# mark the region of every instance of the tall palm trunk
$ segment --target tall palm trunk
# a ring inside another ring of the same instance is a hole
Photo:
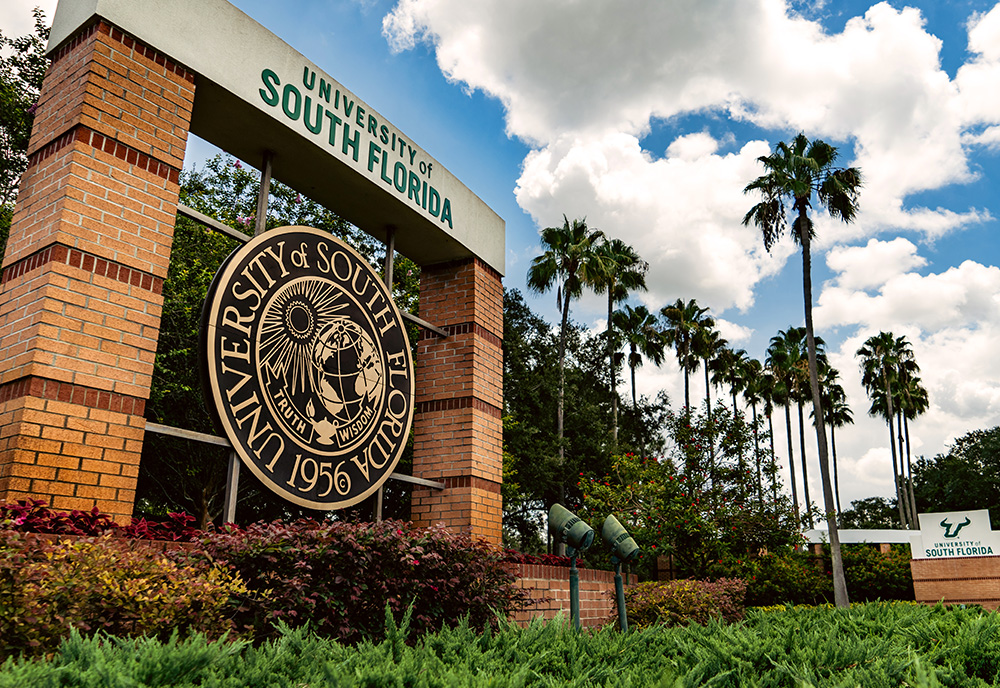
[[[784,407],[786,420],[787,444],[789,457],[790,479],[793,504],[797,528],[799,523],[800,514],[796,483],[792,431],[790,411],[790,398]]]
[[[906,445],[906,469],[908,477],[908,488],[910,496],[910,501],[912,512],[912,522],[915,526],[915,528],[919,528],[918,519],[918,512],[914,492],[909,435],[908,430],[908,420],[904,412],[903,417],[903,423]]]
[[[889,435],[889,442],[891,450],[894,485],[896,490],[897,504],[901,528],[907,528],[907,518],[904,509],[904,501],[902,496],[900,482],[895,440],[892,423],[894,415],[894,412],[887,369],[883,367],[883,378],[886,402],[887,424]]]
[[[843,568],[843,562],[836,517],[829,464],[828,450],[824,422],[815,423],[825,509],[831,550],[835,605],[840,608],[849,607],[850,603]],[[812,313],[810,238],[806,219],[805,206],[800,200],[798,209],[799,217],[800,238],[803,260],[803,286],[810,384],[813,400],[814,409],[817,419],[824,418],[821,396],[818,381],[818,367]]]
[[[773,416],[773,405],[771,412],[767,414],[769,431],[770,455],[772,464],[776,462],[776,457],[774,443]],[[776,479],[772,481],[772,498],[776,503],[778,496],[777,481]]]
[[[756,407],[755,403],[751,403],[753,424],[754,446],[755,454],[754,452],[756,472],[758,505],[763,506],[763,486],[761,466],[759,442]],[[735,394],[734,396],[734,408],[735,406]]]
[[[689,372],[687,361],[688,356],[687,347],[685,347],[685,351],[683,355],[682,371],[684,375],[685,412],[690,414],[690,395]]]
[[[566,340],[570,302],[570,294],[568,289],[564,289],[564,299],[561,324],[559,348],[559,370],[560,376],[557,412],[557,430],[559,445],[559,462],[561,471],[565,463],[564,430],[565,371],[565,362]],[[565,500],[565,485],[560,484],[560,502]]]
[[[804,435],[804,429],[803,406],[802,401],[797,401],[800,444],[800,457],[802,468],[802,477],[804,500],[804,504],[810,529],[815,528],[811,510],[811,501],[809,493],[806,449]]]
[[[913,512],[908,487],[907,475],[905,465],[903,461],[904,440],[902,422],[902,411],[897,408],[896,415],[896,427],[898,447],[898,451],[900,459],[900,479],[901,483],[900,487],[904,502],[904,509],[906,516],[908,528],[915,528],[915,520],[912,516]]]
[[[618,426],[618,401],[616,377],[615,352],[613,342],[613,331],[612,320],[614,304],[613,294],[614,290],[609,286],[608,291],[608,312],[607,343],[610,372],[610,392],[612,407],[612,431],[613,449],[617,452]]]
[[[832,460],[833,468],[833,477],[837,514],[839,519],[842,513],[841,508],[839,489],[839,480],[837,454],[835,440],[835,426],[832,422],[830,425],[831,437]]]
[[[704,368],[706,388],[706,397],[707,419],[709,432],[708,433],[708,455],[710,479],[713,486],[716,484],[716,466],[714,450],[714,440],[712,422],[711,402],[710,395],[710,383],[707,357],[704,361]]]

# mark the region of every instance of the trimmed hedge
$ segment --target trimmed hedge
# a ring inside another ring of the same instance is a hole
[[[203,637],[161,640],[71,637],[50,660],[9,662],[0,669],[0,688],[55,686],[90,688],[97,686],[213,686],[217,688],[269,688],[273,686],[377,686],[471,687],[580,686],[641,688],[647,686],[710,686],[714,688],[854,686],[881,688],[948,686],[962,688],[996,685],[1000,678],[1000,616],[977,609],[951,609],[904,604],[867,604],[845,609],[783,610],[771,613],[749,612],[743,623],[655,627],[625,634],[609,629],[594,633],[576,633],[565,623],[533,624],[524,630],[505,623],[492,633],[480,634],[463,624],[418,638],[407,637],[406,622],[386,624],[382,643],[364,643],[351,647],[319,638],[302,630],[287,631],[257,648],[245,643],[207,643]]]
[[[477,630],[496,625],[498,617],[506,617],[527,603],[528,593],[515,585],[516,579],[503,565],[503,549],[439,527],[416,530],[399,521],[357,524],[303,520],[291,523],[257,523],[244,529],[207,533],[201,542],[204,550],[176,556],[201,557],[232,567],[246,583],[249,594],[240,598],[234,617],[240,633],[251,633],[257,638],[273,636],[278,621],[293,627],[308,623],[317,633],[351,643],[382,635],[384,608],[400,615],[412,604],[412,628],[420,634],[466,619]]]
[[[692,623],[706,624],[713,618],[728,622],[736,622],[744,617],[744,596],[746,587],[743,581],[738,579],[722,579],[713,582],[683,579],[666,582],[650,582],[629,586],[625,590],[625,599],[629,628],[643,629],[658,624],[672,626]]]

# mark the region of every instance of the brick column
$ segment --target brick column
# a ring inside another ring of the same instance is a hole
[[[500,274],[478,259],[421,267],[420,317],[446,330],[450,336],[445,340],[431,333],[423,333],[416,358],[416,396],[414,462],[414,476],[444,482],[446,490],[413,489],[412,519],[417,526],[441,523],[458,530],[470,530],[474,536],[498,543],[502,540],[502,502],[500,492],[502,477],[502,377],[503,294]]]
[[[123,522],[131,516],[145,423],[143,415],[150,384],[161,313],[163,280],[167,273],[178,195],[178,186],[194,96],[194,75],[114,27],[100,21],[84,29],[56,52],[42,89],[29,150],[29,165],[21,183],[0,285],[0,502],[26,498],[44,499],[57,509],[89,509],[96,505]]]

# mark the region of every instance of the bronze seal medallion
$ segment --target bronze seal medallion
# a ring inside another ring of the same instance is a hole
[[[412,359],[404,323],[380,277],[356,251],[327,232],[299,226],[274,229],[256,237],[230,255],[214,279],[204,307],[202,332],[206,394],[217,421],[242,460],[267,487],[291,502],[314,509],[330,510],[353,505],[373,493],[391,474],[405,446],[412,423],[414,392]]]

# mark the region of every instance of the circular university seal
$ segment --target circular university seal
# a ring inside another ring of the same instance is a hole
[[[309,227],[283,227],[259,235],[233,253],[218,272],[209,291],[203,315],[202,337],[204,350],[206,395],[219,423],[241,459],[265,485],[289,501],[314,509],[329,510],[353,505],[373,493],[391,474],[406,444],[412,422],[414,393],[412,360],[404,323],[380,277],[360,255],[332,235]]]

